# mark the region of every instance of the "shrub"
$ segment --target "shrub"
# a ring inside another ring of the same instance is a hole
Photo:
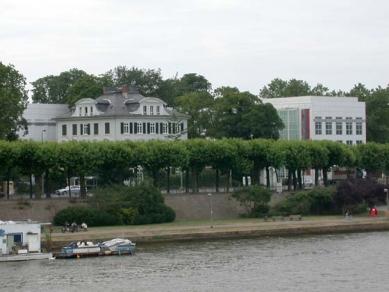
[[[61,210],[56,213],[53,219],[53,225],[63,225],[66,221],[70,223],[73,222],[80,224],[85,221],[89,226],[106,226],[115,225],[119,224],[119,220],[114,216],[105,212],[103,212],[95,208],[91,208],[78,206],[74,206]]]

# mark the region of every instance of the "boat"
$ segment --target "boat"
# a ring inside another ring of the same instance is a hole
[[[101,250],[100,245],[89,241],[81,241],[79,242],[72,242],[66,247],[62,247],[61,252],[61,253],[71,255],[94,255],[92,254],[98,255]]]
[[[42,252],[41,245],[41,232],[42,226],[49,225],[51,223],[40,223],[29,220],[24,221],[0,221],[0,262],[19,261],[39,260],[52,258],[52,253]]]
[[[113,239],[106,241],[105,241],[100,244],[101,250],[101,251],[106,252],[106,251],[111,252],[113,252],[118,251],[119,253],[123,251],[127,251],[132,254],[136,252],[135,251],[136,243],[135,243],[128,239],[120,238],[113,238]]]

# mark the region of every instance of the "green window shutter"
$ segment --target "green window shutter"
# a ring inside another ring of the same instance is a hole
[[[150,123],[147,123],[147,134],[150,134]]]
[[[143,134],[146,134],[146,124],[144,121],[143,126]]]
[[[87,134],[90,135],[91,133],[91,129],[90,124],[87,124]]]
[[[62,125],[62,135],[65,136],[67,135],[67,129],[66,125]]]
[[[85,134],[83,132],[84,129],[83,124],[80,124],[80,135],[81,135]]]
[[[124,134],[124,124],[122,121],[121,126],[121,134]]]
[[[100,134],[98,133],[99,131],[99,126],[98,128],[99,124],[98,123],[94,123],[94,134],[96,135]]]
[[[110,123],[105,123],[105,134],[110,134]]]
[[[138,127],[137,124],[139,124],[135,122],[134,125],[134,134],[137,134]]]
[[[159,134],[159,129],[158,124],[157,122],[155,126],[156,134]]]
[[[181,132],[185,131],[184,130],[184,123],[181,123]]]
[[[160,123],[160,133],[163,134],[163,123]]]
[[[168,126],[168,133],[171,134],[172,133],[171,128],[171,124],[169,121]]]
[[[133,134],[133,123],[132,122],[129,124],[129,128],[130,134]]]

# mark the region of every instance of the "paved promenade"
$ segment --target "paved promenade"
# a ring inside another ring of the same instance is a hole
[[[337,232],[358,232],[381,231],[389,230],[389,221],[384,217],[375,217],[377,218],[363,217],[359,218],[354,216],[352,219],[340,218],[342,219],[320,219],[295,221],[291,221],[287,218],[283,221],[270,221],[264,222],[263,219],[234,223],[213,222],[208,224],[183,226],[176,223],[171,224],[132,226],[97,228],[90,228],[87,232],[81,231],[74,233],[61,233],[60,228],[55,226],[51,235],[52,247],[56,248],[72,241],[84,240],[101,241],[118,237],[131,239],[133,242],[142,243],[165,241],[172,241],[202,239],[230,238],[239,237],[282,236],[304,234],[319,234]]]

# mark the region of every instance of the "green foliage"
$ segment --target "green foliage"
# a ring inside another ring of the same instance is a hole
[[[260,185],[246,187],[233,193],[231,196],[233,198],[239,202],[241,206],[243,206],[245,210],[245,216],[250,217],[261,217],[268,212],[270,208],[268,204],[271,198],[271,194],[272,194],[270,190]]]
[[[85,207],[77,206],[72,206],[74,207],[69,207],[60,211],[56,213],[53,219],[53,224],[58,226],[62,226],[66,222],[70,223],[75,222],[80,225],[82,222],[86,222],[90,226],[108,226],[117,225],[120,223],[115,216],[107,213],[96,208]]]
[[[272,208],[272,213],[278,213],[299,214],[303,215],[316,214],[314,215],[332,214],[334,211],[332,197],[334,190],[333,188],[315,188],[308,191],[304,191],[292,193],[283,201]]]
[[[16,70],[13,65],[3,65],[0,61],[0,140],[7,140],[12,141],[18,139],[17,132],[20,129],[27,130],[27,122],[22,116],[23,112],[26,107],[28,100],[27,90],[25,89],[26,83],[25,77]]]
[[[114,216],[122,224],[130,225],[141,224],[146,224],[170,222],[175,221],[175,212],[169,207],[164,204],[164,198],[158,189],[154,187],[148,182],[142,182],[141,184],[131,187],[119,185],[114,185],[101,189],[94,190],[94,196],[91,202],[92,205]]]

